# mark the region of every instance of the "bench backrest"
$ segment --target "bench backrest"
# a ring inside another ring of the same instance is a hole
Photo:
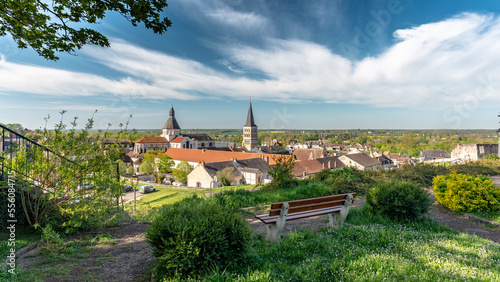
[[[355,197],[356,193],[351,193],[347,194],[342,194],[338,195],[315,198],[299,200],[292,201],[288,201],[289,207],[288,214],[321,209],[344,205],[347,195],[352,194],[353,198]],[[271,209],[268,216],[275,216],[279,215],[281,211],[281,207],[284,202],[280,202],[278,203],[274,203],[271,205]]]

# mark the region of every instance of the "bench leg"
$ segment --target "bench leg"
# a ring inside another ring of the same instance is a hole
[[[340,212],[333,214],[328,214],[329,218],[329,226],[334,228],[338,228],[341,224],[342,225],[348,214],[350,207],[351,204],[353,200],[353,196],[350,194],[346,196],[346,199],[344,204]]]
[[[266,225],[267,231],[267,236],[268,240],[273,241],[279,241],[282,232],[284,228],[289,207],[289,203],[283,203],[281,207],[281,211],[276,223]]]

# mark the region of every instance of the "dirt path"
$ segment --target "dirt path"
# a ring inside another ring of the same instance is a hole
[[[40,255],[40,249],[38,248],[27,253],[18,259],[23,269],[37,268],[42,269],[47,269],[52,268],[52,271],[43,271],[49,276],[39,277],[45,281],[118,281],[122,282],[129,281],[141,281],[146,277],[148,268],[153,262],[152,249],[147,243],[144,234],[149,225],[136,223],[107,228],[104,229],[82,234],[84,236],[96,237],[100,234],[110,234],[111,238],[109,243],[92,246],[90,251],[80,254],[84,257],[72,258],[62,262],[57,262],[38,265],[46,256]]]

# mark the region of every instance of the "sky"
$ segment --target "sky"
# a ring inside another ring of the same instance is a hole
[[[260,0],[168,1],[168,7],[161,13],[174,23],[164,35],[158,35],[140,26],[134,27],[120,15],[111,12],[98,25],[86,25],[106,35],[111,41],[111,48],[87,46],[73,54],[59,54],[60,60],[55,62],[43,59],[30,49],[18,49],[9,36],[0,37],[0,123],[19,123],[30,129],[42,128],[46,125],[45,117],[50,116],[47,126],[51,127],[60,120],[60,111],[65,110],[64,122],[78,116],[81,125],[97,110],[95,128],[114,128],[130,119],[129,129],[161,129],[168,118],[168,110],[173,104],[178,122],[183,129],[240,128],[245,124],[250,99],[256,123],[260,129],[498,129],[500,97],[500,1],[431,0],[372,0],[360,1],[338,0],[270,1]]]

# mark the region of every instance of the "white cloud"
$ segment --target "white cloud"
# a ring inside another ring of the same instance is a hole
[[[187,58],[180,58],[138,47],[126,42],[114,40],[111,48],[88,47],[83,51],[94,60],[123,74],[122,79],[111,79],[91,74],[17,64],[4,61],[0,64],[0,92],[15,92],[45,95],[71,95],[75,96],[108,95],[154,99],[247,98],[274,100],[293,102],[315,101],[333,103],[359,103],[378,107],[437,108],[476,97],[483,103],[500,100],[497,83],[500,70],[500,23],[498,18],[489,15],[463,14],[447,20],[397,31],[393,34],[397,42],[378,57],[369,57],[359,61],[352,61],[334,53],[326,47],[312,42],[289,40],[269,39],[266,47],[260,48],[238,45],[226,46],[224,65],[238,67],[235,73],[227,73]],[[235,14],[229,21],[235,23],[242,19],[253,20],[252,16],[240,16]],[[478,90],[488,94],[478,96]]]

